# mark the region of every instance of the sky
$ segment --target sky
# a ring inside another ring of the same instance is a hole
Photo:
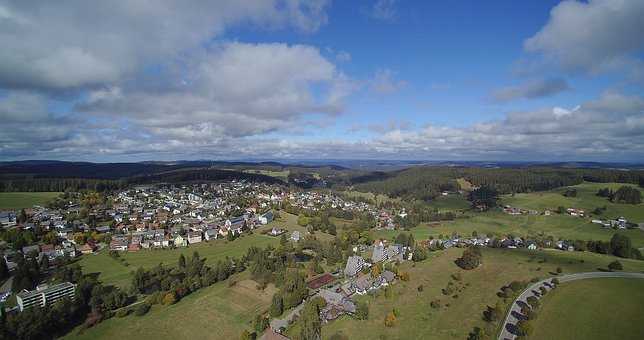
[[[42,159],[101,162],[163,160],[336,159],[642,162],[644,151],[644,0],[421,1],[403,0],[238,0],[234,1],[114,0],[109,2],[0,0],[0,161]]]

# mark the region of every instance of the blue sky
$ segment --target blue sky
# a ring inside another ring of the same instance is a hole
[[[115,1],[113,6],[90,6],[82,2],[28,4],[0,0],[0,44],[10,47],[0,53],[0,115],[6,128],[0,132],[0,160],[43,159],[122,161],[189,159],[282,159],[313,158],[465,160],[559,160],[638,161],[644,158],[643,35],[644,4],[637,0],[544,1],[450,1],[446,2],[391,0],[331,1],[270,0],[239,2],[205,2],[191,7],[172,0],[156,2]]]

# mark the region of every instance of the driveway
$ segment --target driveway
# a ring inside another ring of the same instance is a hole
[[[511,307],[507,315],[503,325],[502,330],[498,337],[498,340],[514,340],[516,337],[516,324],[522,316],[521,314],[521,306],[527,304],[527,298],[531,296],[538,296],[540,287],[544,287],[548,290],[552,289],[555,286],[550,283],[553,278],[549,278],[531,285],[516,298]],[[644,273],[614,272],[585,272],[558,276],[560,283],[584,279],[601,278],[631,278],[644,279]]]

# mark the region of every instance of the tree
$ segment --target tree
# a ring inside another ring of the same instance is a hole
[[[6,262],[4,258],[5,257],[0,257],[0,280],[3,280],[9,277],[9,270]]]
[[[469,199],[474,207],[479,207],[485,210],[495,207],[497,205],[498,195],[498,191],[490,186],[482,186],[475,190],[471,191],[469,195]]]
[[[380,276],[382,271],[380,263],[377,263],[371,267],[371,276],[372,278],[376,278]]]
[[[166,305],[171,305],[175,303],[176,303],[177,299],[174,291],[173,291],[166,293],[163,299],[163,304]]]
[[[468,340],[481,340],[485,338],[486,334],[484,330],[482,328],[478,327],[474,327],[474,329],[468,335]]]
[[[642,203],[641,196],[641,191],[636,188],[629,186],[621,186],[612,196],[612,200],[617,203],[638,204]]]
[[[178,263],[179,268],[184,269],[186,268],[186,260],[183,254],[180,254],[179,258]]]
[[[622,270],[623,268],[622,263],[616,260],[608,264],[608,269],[611,271]]]
[[[476,246],[465,249],[462,256],[456,260],[456,264],[463,269],[470,270],[476,268],[481,264],[482,256],[480,249]]]
[[[626,258],[631,258],[632,252],[632,248],[631,241],[629,237],[620,233],[615,233],[611,239],[610,244],[612,250],[612,254],[619,257]]]
[[[384,323],[386,327],[392,327],[395,325],[396,317],[393,311],[390,311],[386,316],[384,320]]]
[[[317,340],[321,338],[321,321],[319,315],[320,312],[318,304],[313,301],[308,301],[305,305],[302,312],[300,322],[301,320],[301,326],[300,337],[305,340]]]
[[[364,302],[362,301],[357,303],[355,315],[357,319],[362,320],[367,320],[369,315],[369,310],[368,305]]]
[[[277,293],[273,295],[273,296],[271,305],[269,309],[269,314],[274,317],[280,316],[283,312],[283,300],[281,296]]]
[[[256,332],[256,333],[261,334],[265,329],[269,327],[269,322],[268,318],[263,315],[257,315],[254,321],[254,328]]]
[[[532,324],[527,320],[519,320],[516,325],[518,331],[521,336],[528,336],[532,334],[533,328]]]
[[[142,316],[146,314],[150,309],[150,305],[146,303],[142,303],[136,308],[135,313],[135,315],[140,316]]]

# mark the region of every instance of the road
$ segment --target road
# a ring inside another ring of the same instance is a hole
[[[538,292],[540,287],[544,287],[549,290],[552,289],[547,285],[551,283],[552,277],[538,282],[530,286],[519,295],[514,301],[505,319],[501,332],[498,337],[498,340],[514,340],[517,336],[512,333],[517,331],[515,326],[521,316],[521,305],[527,303],[527,298],[534,295]],[[558,276],[560,283],[584,279],[601,278],[631,278],[644,279],[644,273],[614,272],[587,272],[583,273],[571,274]]]

